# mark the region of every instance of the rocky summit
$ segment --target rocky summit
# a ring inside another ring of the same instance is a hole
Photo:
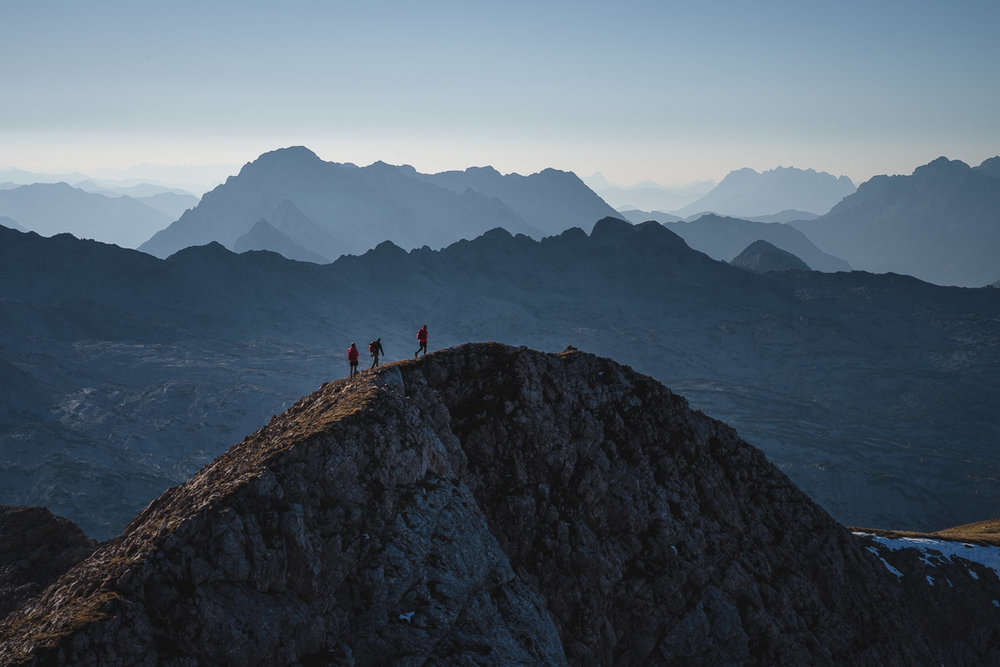
[[[907,603],[906,590],[862,540],[842,528],[730,428],[688,408],[687,401],[659,383],[612,361],[571,350],[556,355],[493,344],[469,344],[326,384],[147,507],[126,529],[5,618],[0,629],[0,662],[48,664],[827,664],[912,664],[997,660],[998,609],[975,610],[983,629],[944,646],[921,632],[927,621]]]

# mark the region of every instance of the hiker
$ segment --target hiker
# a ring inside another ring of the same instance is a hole
[[[370,369],[379,366],[379,356],[385,353],[379,337],[369,343],[369,351],[373,360]]]
[[[416,358],[422,350],[425,355],[427,351],[428,331],[427,326],[425,323],[418,331],[416,336],[419,344],[419,346],[414,356]]]
[[[358,373],[358,368],[359,352],[354,342],[352,342],[348,350],[348,358],[350,366],[350,377],[352,377]]]

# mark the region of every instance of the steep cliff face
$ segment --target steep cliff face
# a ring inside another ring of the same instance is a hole
[[[6,619],[0,629],[2,662],[173,664],[383,664],[389,662],[501,664],[795,663],[912,664],[947,657],[912,629],[900,588],[878,560],[728,427],[693,411],[667,388],[614,362],[576,352],[550,355],[492,344],[462,346],[325,385],[145,509],[126,530]]]

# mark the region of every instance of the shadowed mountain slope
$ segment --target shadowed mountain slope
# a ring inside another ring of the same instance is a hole
[[[941,646],[921,634],[925,610],[911,610],[882,563],[726,426],[697,413],[665,386],[608,360],[574,352],[550,355],[493,344],[467,345],[325,385],[146,508],[124,532],[0,624],[0,656],[6,662],[280,664],[321,662],[383,664],[403,661],[478,664],[544,663],[889,664],[996,659],[995,608],[982,609],[978,636]]]
[[[88,537],[74,524],[63,518],[54,516],[44,508],[0,505],[0,620],[31,597],[39,593],[77,563],[92,554],[98,545],[96,541]]]

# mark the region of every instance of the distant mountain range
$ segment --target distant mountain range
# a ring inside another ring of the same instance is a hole
[[[877,176],[864,183],[856,193],[846,198],[825,215],[815,220],[793,223],[824,251],[844,258],[855,268],[876,272],[891,272],[910,275],[938,284],[978,287],[993,283],[1000,275],[1000,158],[991,158],[975,169],[963,162],[942,157],[918,168],[909,176]]]
[[[425,248],[407,252],[390,243],[327,265],[289,261],[272,252],[232,253],[217,243],[186,249],[166,259],[61,235],[47,238],[0,228],[0,406],[0,430],[5,456],[0,471],[0,503],[45,505],[79,523],[94,537],[108,537],[145,504],[325,380],[346,374],[345,349],[381,336],[389,361],[413,355],[417,327],[429,324],[431,349],[473,340],[494,340],[558,351],[570,346],[615,357],[663,381],[708,414],[732,424],[835,517],[852,525],[932,529],[993,517],[1000,502],[1000,460],[994,444],[1000,439],[1000,291],[943,288],[896,275],[789,271],[755,274],[712,260],[657,223],[634,225],[608,218],[598,222],[589,236],[578,227],[541,241],[496,230],[438,251]]]
[[[825,213],[846,196],[853,193],[857,187],[847,176],[836,177],[828,173],[805,169],[780,167],[760,173],[748,167],[730,172],[717,186],[698,200],[670,212],[683,218],[700,213],[707,213],[744,218],[759,216],[767,216],[791,209],[817,214]]]
[[[633,208],[641,210],[668,211],[678,209],[697,200],[713,189],[718,184],[712,180],[706,180],[671,186],[666,186],[651,182],[645,182],[632,186],[623,186],[612,184],[600,173],[596,173],[591,176],[583,178],[584,182],[603,199],[618,210]]]
[[[709,214],[688,222],[677,221],[673,222],[661,221],[666,227],[683,238],[693,248],[707,254],[714,259],[730,262],[749,245],[758,240],[764,240],[783,250],[796,256],[814,270],[830,272],[851,270],[848,263],[821,250],[796,228],[787,224],[758,222]]]
[[[440,247],[464,238],[468,240],[496,226],[535,238],[558,233],[580,220],[594,220],[617,213],[571,173],[548,169],[530,176],[504,175],[489,167],[422,175],[409,166],[394,166],[379,162],[366,167],[326,162],[304,147],[292,147],[264,154],[214,190],[205,194],[197,207],[183,214],[177,221],[142,245],[140,249],[163,258],[181,249],[215,241],[230,249],[248,245],[244,237],[263,219],[270,227],[267,238],[278,248],[305,248],[329,262],[344,254],[363,252],[388,239],[405,248]]]
[[[38,183],[0,190],[0,214],[14,219],[24,228],[46,236],[67,232],[81,238],[89,238],[129,248],[136,248],[153,234],[169,225],[172,218],[159,210],[130,197],[111,197],[82,190],[63,183]]]

